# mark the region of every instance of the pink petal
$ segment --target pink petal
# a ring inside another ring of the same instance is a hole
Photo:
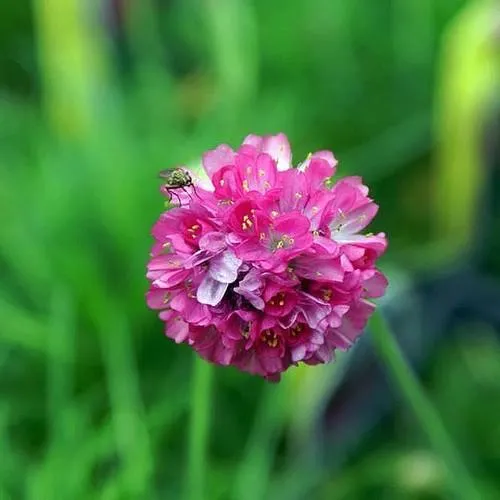
[[[318,327],[319,323],[330,313],[331,309],[329,305],[323,303],[316,298],[310,295],[305,293],[300,293],[301,297],[300,302],[297,308],[301,311],[309,326],[314,329]]]
[[[203,156],[202,162],[205,170],[210,179],[212,179],[213,175],[221,168],[225,166],[230,165],[233,163],[235,155],[234,151],[227,145],[222,144],[215,149],[207,152]]]
[[[148,306],[152,309],[162,309],[166,308],[170,298],[170,295],[167,290],[159,288],[152,288],[146,293],[146,298]]]
[[[378,205],[373,202],[370,202],[340,217],[338,217],[331,223],[330,227],[333,233],[333,238],[337,240],[337,236],[336,233],[342,235],[351,235],[357,233],[366,227],[371,221],[378,211]]]
[[[322,282],[326,281],[341,282],[344,276],[344,271],[341,266],[339,258],[333,258],[329,257],[325,258],[316,258],[309,256],[305,256],[294,259],[293,266],[296,274],[307,279]]]
[[[275,231],[281,234],[295,235],[300,234],[309,233],[310,223],[308,218],[296,212],[277,217],[274,221],[274,227]]]
[[[263,137],[259,136],[252,134],[247,135],[243,141],[244,146],[245,145],[250,145],[257,149],[257,150],[261,151],[263,141]]]
[[[363,287],[365,290],[366,296],[372,298],[377,298],[383,296],[385,292],[388,285],[387,278],[383,274],[378,271],[376,271],[374,275],[363,283]]]
[[[262,148],[262,151],[268,154],[276,161],[277,169],[279,172],[291,168],[291,149],[287,137],[282,133],[276,134],[278,135],[264,137]]]
[[[252,146],[260,152],[266,153],[276,162],[277,170],[279,171],[283,171],[291,168],[291,147],[285,134],[280,133],[276,135],[270,135],[262,137],[251,134],[244,139],[243,144]]]
[[[180,343],[184,342],[187,338],[189,334],[189,330],[188,325],[182,318],[177,315],[177,316],[171,318],[165,325],[165,333],[169,338],[173,339],[176,343]]]
[[[335,169],[326,161],[322,159],[312,157],[306,170],[304,171],[306,179],[309,185],[311,190],[316,189],[322,187],[325,181],[334,175]]]

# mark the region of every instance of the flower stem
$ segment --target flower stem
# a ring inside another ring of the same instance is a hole
[[[195,355],[192,375],[190,419],[188,441],[188,461],[185,490],[185,496],[186,500],[203,500],[206,490],[205,484],[210,421],[211,419],[211,392],[213,373],[213,366],[208,362]]]
[[[455,489],[456,497],[466,500],[480,500],[481,497],[468,470],[462,460],[439,415],[419,383],[417,378],[412,370],[405,360],[403,355],[382,314],[378,310],[373,314],[370,324],[374,348],[378,355],[384,362],[391,377],[400,394],[412,411],[419,424],[426,433],[431,444],[443,461],[449,473],[450,485]]]

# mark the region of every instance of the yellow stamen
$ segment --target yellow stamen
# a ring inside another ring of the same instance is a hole
[[[239,331],[241,331],[241,335],[245,338],[247,338],[249,337],[250,329],[250,323],[248,323]]]
[[[246,230],[253,226],[253,223],[248,215],[244,215],[242,221],[242,229]]]
[[[278,336],[272,331],[268,329],[263,331],[260,338],[262,342],[267,344],[268,346],[272,348],[276,348],[278,346],[279,342]]]

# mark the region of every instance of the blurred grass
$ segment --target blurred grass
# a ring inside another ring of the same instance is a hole
[[[443,39],[459,58],[471,47],[460,35],[456,44],[444,30],[466,2],[462,0],[351,0],[299,0],[295,2],[186,0],[156,6],[155,2],[130,2],[121,32],[110,20],[109,12],[75,0],[33,0],[30,8],[9,0],[0,5],[0,34],[1,67],[7,68],[0,78],[0,394],[0,498],[98,498],[109,499],[180,498],[184,466],[191,360],[189,349],[164,340],[160,323],[144,304],[144,268],[150,247],[149,229],[162,207],[155,173],[166,166],[197,161],[202,151],[224,141],[236,145],[246,133],[286,132],[292,141],[296,161],[314,149],[333,149],[340,160],[340,175],[362,174],[382,208],[373,229],[387,231],[391,240],[390,264],[408,269],[418,263],[425,245],[433,243],[436,212],[442,225],[456,222],[455,207],[467,221],[475,209],[470,182],[449,190],[446,179],[462,175],[458,157],[447,160],[439,190],[433,185],[434,140],[442,132],[453,150],[454,136],[444,128],[435,133],[433,115],[457,125],[456,108],[436,103],[434,94],[462,102],[439,72],[452,79],[453,68],[438,65]],[[316,430],[326,399],[337,387],[340,365],[290,373],[281,386],[271,386],[229,369],[217,369],[207,499],[293,498],[293,494],[323,498],[444,498],[445,488],[436,459],[420,440],[400,409],[394,417],[394,428],[379,428],[372,444],[335,475],[308,460],[307,445]],[[476,334],[487,343],[471,350],[460,343],[436,355],[435,371],[428,385],[453,432],[483,467],[485,492],[497,488],[498,432],[494,411],[485,411],[486,403],[498,395],[498,347],[484,326]],[[427,269],[449,260],[448,242],[458,248],[452,232],[446,233],[444,246],[431,246],[432,260],[422,259]],[[418,483],[413,461],[423,459],[436,473]],[[467,75],[467,88],[475,97],[480,76],[473,67],[459,67]],[[487,358],[489,368],[476,380],[474,366]],[[469,162],[471,176],[481,171],[479,156]],[[443,195],[450,196],[449,205],[440,204]],[[467,139],[476,130],[469,124]]]

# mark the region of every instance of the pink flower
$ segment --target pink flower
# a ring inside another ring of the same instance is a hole
[[[179,193],[180,206],[163,213],[153,228],[154,243],[147,271],[150,288],[147,294],[148,306],[159,311],[160,318],[165,324],[165,334],[177,342],[188,344],[208,361],[222,365],[233,365],[244,371],[278,381],[281,373],[300,362],[312,365],[332,361],[336,349],[348,349],[360,335],[375,307],[370,300],[384,294],[388,281],[375,266],[388,245],[384,234],[369,235],[361,233],[376,214],[378,207],[368,196],[368,189],[357,176],[345,178],[328,188],[326,183],[334,174],[338,162],[328,150],[312,154],[296,168],[292,167],[290,146],[284,134],[264,137],[249,135],[237,151],[224,144],[203,155],[203,166],[208,177]],[[168,194],[164,185],[162,192]]]

